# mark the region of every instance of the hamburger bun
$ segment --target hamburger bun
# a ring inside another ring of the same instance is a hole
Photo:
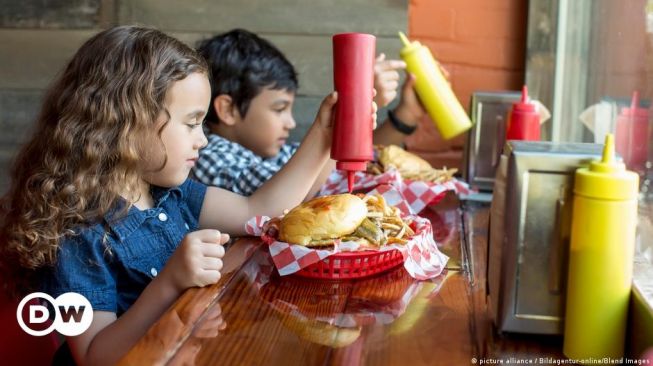
[[[310,342],[334,348],[339,348],[351,345],[358,339],[361,333],[361,326],[349,327],[341,327],[319,320],[300,317],[281,315],[281,322],[289,329],[299,336],[300,338]]]
[[[332,239],[336,239],[354,232],[367,216],[368,210],[365,202],[357,196],[349,194],[340,194],[328,196],[318,197],[303,203],[288,212],[281,220],[279,224],[279,239],[287,243],[311,246],[311,241],[322,241]]]
[[[393,166],[399,170],[406,171],[416,171],[429,170],[433,169],[427,161],[414,154],[410,153],[398,146],[394,145],[388,145],[380,151],[379,161],[386,170],[391,166]]]

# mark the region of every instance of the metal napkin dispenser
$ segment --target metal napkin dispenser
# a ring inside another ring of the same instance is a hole
[[[508,141],[501,157],[495,183],[490,218],[488,265],[488,302],[498,331],[546,334],[562,334],[564,323],[564,312],[574,175],[577,168],[588,165],[590,161],[601,157],[602,145],[597,144],[520,141]]]
[[[520,100],[521,94],[517,92],[473,92],[470,109],[473,126],[468,135],[464,153],[463,178],[472,186],[484,191],[492,191],[494,183],[495,174],[506,139],[506,120],[512,104]]]

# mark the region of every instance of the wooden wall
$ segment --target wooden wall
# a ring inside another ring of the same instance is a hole
[[[312,121],[322,98],[332,90],[331,35],[343,32],[363,32],[377,35],[377,51],[396,57],[401,44],[396,36],[398,30],[406,31],[408,2],[404,0],[341,0],[319,1],[284,0],[187,0],[183,1],[163,0],[62,0],[54,1],[32,0],[0,0],[0,120],[0,192],[4,192],[8,184],[8,165],[17,148],[27,137],[39,108],[44,90],[80,45],[93,34],[113,24],[136,24],[154,26],[192,45],[200,39],[238,27],[259,33],[279,47],[288,57],[298,70],[300,86],[294,112],[298,125],[290,138],[301,139]]]

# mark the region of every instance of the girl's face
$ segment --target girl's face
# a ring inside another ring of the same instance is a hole
[[[276,90],[265,87],[257,96],[252,99],[246,115],[243,119],[237,111],[237,120],[235,124],[236,141],[256,154],[265,158],[277,155],[281,147],[287,140],[290,132],[296,125],[292,113],[292,107],[294,99],[294,94],[285,90]]]
[[[197,160],[199,149],[207,145],[207,140],[204,134],[202,126],[210,100],[210,85],[206,75],[201,73],[193,73],[185,78],[173,83],[166,95],[165,105],[170,116],[167,124],[161,132],[161,139],[166,152],[162,151],[160,142],[151,144],[153,151],[149,155],[153,157],[146,164],[146,172],[145,179],[148,183],[163,187],[172,187],[180,185],[186,180],[191,169]],[[159,116],[156,127],[158,131],[168,117],[162,112]],[[163,169],[157,171],[166,156],[167,160]]]

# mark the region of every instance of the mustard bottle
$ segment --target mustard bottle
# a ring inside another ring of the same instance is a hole
[[[602,160],[592,162],[588,168],[581,168],[576,171],[575,177],[566,305],[563,353],[569,358],[589,362],[606,358],[614,360],[624,357],[624,342],[631,288],[637,214],[638,174],[625,170],[625,165],[614,158],[614,137],[608,133],[605,142]]]
[[[472,124],[467,114],[459,102],[428,48],[422,45],[418,41],[410,42],[403,32],[398,32],[404,46],[400,52],[400,56],[405,62],[407,66],[407,71],[416,76],[415,88],[421,102],[444,139],[450,139],[470,129]]]

